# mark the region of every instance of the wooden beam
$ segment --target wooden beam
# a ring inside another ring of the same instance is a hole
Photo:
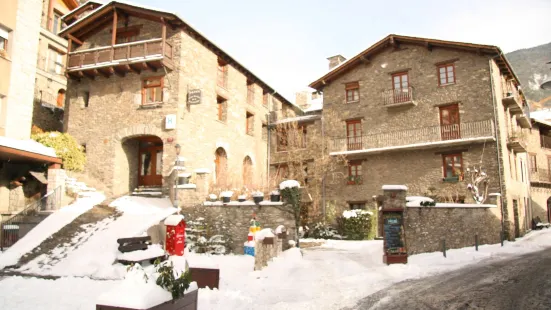
[[[67,34],[68,38],[74,42],[80,45],[83,45],[84,43],[82,41],[70,34]]]
[[[138,74],[142,73],[141,72],[141,70],[137,68],[132,65],[129,65],[130,70],[135,73]]]
[[[161,16],[162,30],[162,42],[161,55],[164,56],[165,54],[166,36],[166,23],[164,18],[162,17]]]
[[[110,78],[111,75],[114,74],[114,69],[111,67],[104,67],[106,68],[102,68],[98,69],[99,73],[105,77],[106,78]]]
[[[114,69],[114,74],[115,74],[120,77],[125,77],[126,73],[127,72],[131,70],[129,68],[128,71],[122,71],[116,67]]]
[[[148,62],[146,62],[144,63],[147,68],[155,72],[157,71],[157,67],[155,67],[151,64]]]
[[[113,11],[113,20],[112,33],[112,37],[111,44],[113,47],[116,43],[116,39],[117,25],[118,20],[116,8],[114,8]]]
[[[65,56],[65,68],[67,69],[69,66],[69,60],[70,56],[69,53],[71,52],[72,48],[72,40],[70,37],[68,41],[67,54]]]
[[[105,18],[92,25],[88,25],[90,26],[82,29],[84,30],[78,34],[79,37],[84,40],[86,38],[93,35],[108,26],[111,22],[111,18]]]
[[[94,75],[89,73],[90,72],[85,71],[81,73],[85,74],[84,75],[92,80],[95,80],[95,76]]]

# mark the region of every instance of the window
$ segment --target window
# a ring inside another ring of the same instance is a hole
[[[255,97],[254,83],[247,81],[247,103],[250,104],[254,104],[254,95]]]
[[[135,25],[137,26],[133,26],[124,28],[118,28],[116,34],[116,44],[120,44],[138,41],[138,36],[140,31],[141,25]]]
[[[163,102],[163,90],[162,92],[163,84],[163,77],[154,77],[143,80],[142,93],[142,103],[143,105],[159,103]]]
[[[248,156],[246,156],[243,162],[243,185],[247,188],[251,188],[253,184],[253,164],[251,158]]]
[[[220,121],[225,122],[227,118],[227,100],[219,96],[217,98],[217,119]]]
[[[438,67],[439,85],[445,85],[454,84],[455,82],[455,67],[453,63],[451,64],[447,64],[439,65]]]
[[[444,178],[448,179],[449,178],[455,178],[459,179],[463,174],[462,154],[447,154],[443,156],[443,164]]]
[[[268,139],[268,128],[267,124],[263,123],[262,126],[262,139],[263,141],[267,141]]]
[[[251,112],[246,112],[246,133],[250,135],[253,135],[254,131],[254,114],[250,113]]]
[[[263,105],[267,107],[268,106],[269,94],[267,92],[263,92]]]
[[[226,89],[227,85],[228,65],[222,60],[220,59],[218,59],[218,66],[217,81],[217,85]]]
[[[524,182],[524,162],[521,158],[520,161],[520,166],[521,182],[525,183]]]
[[[461,138],[460,123],[460,116],[459,109],[457,104],[453,104],[451,105],[443,106],[439,108],[440,112],[440,122],[441,140],[452,140]]]
[[[0,26],[0,55],[2,55],[2,52],[7,52],[8,44],[9,33],[8,30]]]
[[[355,209],[365,210],[366,208],[366,202],[348,202],[350,210],[357,210]]]
[[[56,101],[57,107],[64,107],[65,99],[65,90],[61,89],[58,92],[57,96],[57,100]]]
[[[276,129],[277,137],[277,151],[287,151],[289,147],[296,149],[301,149],[306,148],[306,143],[307,127],[304,125],[300,125],[296,126],[290,126],[286,128],[282,127]]]
[[[50,48],[48,49],[47,60],[47,66],[46,70],[47,72],[60,75],[63,74],[63,54],[54,49]]]
[[[277,151],[287,151],[288,145],[288,137],[287,130],[284,128],[278,128],[276,129],[277,137]]]
[[[348,180],[347,184],[350,185],[357,185],[362,184],[362,162],[360,161],[350,161],[348,165]]]
[[[409,81],[408,72],[402,72],[400,73],[396,73],[392,75],[392,76],[394,103],[402,103],[411,101],[411,94],[409,90]]]
[[[84,144],[81,144],[81,149],[85,155],[86,153],[86,143],[82,143]]]
[[[276,175],[276,180],[280,181],[283,180],[287,179],[289,176],[289,172],[288,165],[286,164],[280,164],[279,166],[278,164]]]
[[[346,120],[347,140],[347,144],[348,150],[358,150],[362,149],[362,127],[361,120],[348,120],[347,122]]]
[[[347,103],[358,102],[359,100],[359,83],[357,82],[351,82],[353,83],[349,83],[345,84],[346,94],[346,101]]]
[[[54,32],[52,33],[57,34],[61,29],[61,20],[62,14],[56,11],[54,11],[52,19],[52,23],[51,32]]]
[[[226,152],[223,148],[219,147],[221,148],[216,149],[215,156],[215,174],[216,182],[218,186],[222,187],[226,186],[227,176],[227,156]]]
[[[536,172],[538,171],[537,166],[537,158],[536,154],[529,154],[529,159],[530,171],[532,172]]]
[[[85,91],[83,94],[84,107],[87,108],[89,105],[90,94],[89,91]]]

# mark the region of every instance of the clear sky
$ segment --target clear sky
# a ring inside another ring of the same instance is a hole
[[[505,53],[551,42],[551,0],[494,0],[414,1],[393,0],[389,1],[353,0],[199,0],[130,0],[134,2],[176,12],[185,20],[287,98],[294,102],[294,92],[306,89],[308,84],[320,77],[328,68],[327,57],[337,54],[350,58],[391,33],[412,36],[495,45],[499,46]]]

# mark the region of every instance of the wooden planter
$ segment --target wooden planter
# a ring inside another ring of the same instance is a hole
[[[215,288],[219,288],[219,268],[199,268],[189,267],[189,273],[190,271],[192,281],[197,282],[198,288],[204,288],[208,287],[211,289]]]
[[[198,310],[198,290],[194,290],[185,294],[183,297],[175,300],[168,301],[164,303],[155,306],[147,309],[148,310]],[[111,306],[101,305],[96,305],[96,310],[138,310],[138,309],[122,307]]]
[[[260,196],[253,196],[253,201],[257,204],[258,204],[263,201],[264,197]]]
[[[263,240],[263,244],[266,245],[273,245],[274,243],[274,238],[272,237],[265,237]]]

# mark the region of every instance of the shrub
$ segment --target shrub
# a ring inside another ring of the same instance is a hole
[[[86,159],[81,146],[76,141],[73,137],[66,133],[52,132],[47,132],[45,133],[39,133],[31,136],[32,139],[48,147],[51,147],[55,149],[56,155],[62,159],[64,169],[72,171],[83,171]]]
[[[309,235],[309,237],[317,239],[342,239],[342,236],[340,236],[337,230],[326,223],[324,222],[319,222],[314,225],[314,227],[312,231]]]
[[[231,242],[229,236],[219,235],[215,235],[209,236],[207,226],[204,221],[204,218],[200,217],[195,220],[188,220],[186,228],[186,246],[190,252],[214,254],[226,254],[230,252],[230,246]]]
[[[374,226],[374,219],[377,217],[374,217],[372,212],[364,210],[356,209],[357,210],[344,211],[342,216],[337,219],[337,222],[339,227],[339,231],[345,239],[350,240],[362,240],[370,238],[373,238],[372,234],[372,226]]]

